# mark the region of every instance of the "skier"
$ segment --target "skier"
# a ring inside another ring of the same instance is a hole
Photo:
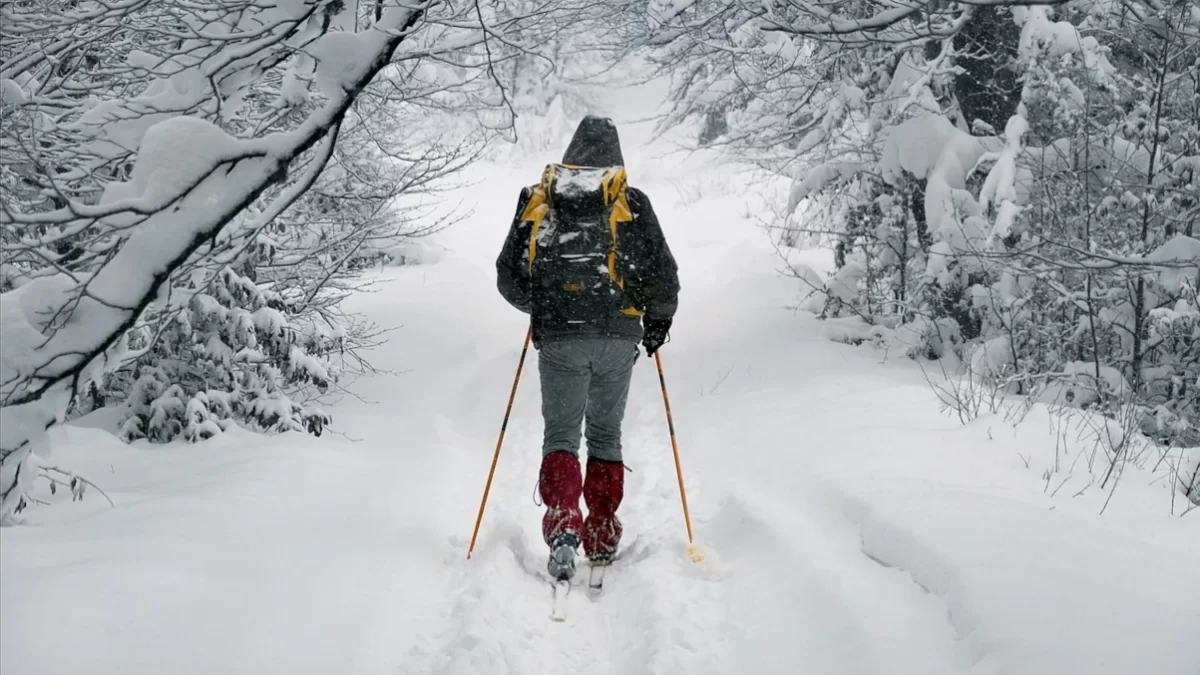
[[[538,352],[544,433],[538,491],[546,509],[542,522],[543,537],[550,550],[548,570],[554,579],[569,579],[574,573],[576,552],[581,543],[591,563],[605,565],[616,551],[623,529],[616,512],[622,500],[625,465],[622,458],[621,428],[639,341],[650,356],[668,340],[680,290],[676,265],[646,193],[627,185],[617,129],[611,119],[587,115],[579,124],[559,164],[548,165],[540,183],[521,190],[513,222],[496,263],[498,290],[508,303],[530,315],[532,342]],[[579,457],[581,426],[586,421],[587,479],[582,478]],[[579,505],[581,493],[588,512],[585,519]]]

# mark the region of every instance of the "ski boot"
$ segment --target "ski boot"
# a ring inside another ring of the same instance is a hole
[[[556,580],[568,580],[573,577],[576,567],[576,553],[580,540],[574,533],[566,532],[556,536],[551,543],[549,559],[547,569],[551,577]]]

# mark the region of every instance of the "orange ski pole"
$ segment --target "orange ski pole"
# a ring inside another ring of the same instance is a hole
[[[489,471],[467,555],[468,560],[471,557],[489,493],[503,440],[517,390],[519,380],[530,342],[532,326],[527,331],[512,388]]]
[[[682,505],[688,537],[689,544],[687,550],[688,556],[695,562],[703,561],[704,555],[694,543],[686,494],[678,450],[676,436],[660,353],[657,349],[655,356],[666,413],[674,458]]]

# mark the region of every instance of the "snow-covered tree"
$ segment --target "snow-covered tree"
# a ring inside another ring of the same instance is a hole
[[[355,269],[393,254],[397,243],[437,228],[453,215],[432,210],[422,197],[471,159],[513,119],[491,68],[516,54],[538,50],[521,31],[564,18],[555,7],[389,0],[206,0],[33,2],[5,4],[0,45],[0,255],[3,333],[0,361],[0,521],[24,508],[46,428],[95,405],[125,405],[123,435],[132,438],[201,440],[236,422],[256,429],[321,431],[330,419],[312,399],[333,387],[377,329],[344,315],[339,301],[356,286]]]
[[[1196,289],[1200,282],[1200,159],[1200,11],[1188,0],[1071,0],[1044,6],[1016,2],[810,3],[663,0],[651,4],[649,38],[660,64],[675,82],[667,125],[688,117],[706,122],[699,142],[792,179],[791,221],[781,224],[777,240],[787,246],[812,241],[835,244],[838,270],[825,284],[825,314],[851,312],[876,326],[892,346],[916,357],[954,357],[1007,390],[1057,404],[1100,409],[1166,444],[1200,445],[1200,363]]]
[[[560,0],[551,4],[540,0],[517,0],[508,4],[526,12],[552,6],[569,21],[543,21],[528,25],[522,32],[522,38],[531,44],[544,45],[540,50],[510,49],[494,68],[493,75],[506,92],[506,102],[518,118],[512,131],[513,153],[525,156],[559,151],[562,138],[572,132],[578,119],[608,104],[614,89],[631,84],[630,78],[639,70],[636,63],[640,45],[641,28],[637,24],[639,13],[634,11],[642,2],[626,0]]]

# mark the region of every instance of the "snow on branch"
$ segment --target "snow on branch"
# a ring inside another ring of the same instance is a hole
[[[353,376],[377,371],[363,356],[387,332],[345,309],[343,299],[371,285],[361,270],[383,264],[419,264],[437,251],[416,241],[460,217],[457,205],[426,197],[442,189],[441,182],[477,159],[491,140],[513,128],[514,109],[524,97],[554,90],[539,74],[568,21],[574,34],[598,33],[572,45],[592,50],[618,39],[610,7],[574,2],[447,3],[386,0],[364,3],[335,0],[177,0],[63,4],[39,0],[5,7],[5,31],[0,41],[0,289],[4,319],[0,374],[0,484],[4,497],[0,517],[11,515],[28,495],[25,479],[38,474],[46,427],[105,408],[119,412],[112,429],[125,440],[201,442],[232,427],[320,434],[333,420],[321,407],[344,394]]]
[[[811,36],[834,35],[865,35],[882,31],[922,11],[929,3],[917,3],[907,6],[891,8],[865,18],[840,18],[830,11],[807,2],[799,1],[793,3],[804,13],[816,20],[811,22],[784,23],[768,14],[763,17],[770,24],[764,30]]]
[[[756,16],[759,30],[854,45],[881,43],[900,45],[954,36],[969,21],[975,8],[1049,6],[1066,4],[1071,0],[960,0],[946,3],[933,0],[914,0],[910,2],[851,2],[844,0],[826,3],[815,3],[804,0],[790,0],[786,4],[771,1],[749,2],[709,2],[660,0],[650,5],[647,13],[652,25],[651,44],[660,45],[697,33],[704,26],[740,11]]]
[[[786,212],[793,212],[801,202],[814,193],[823,190],[836,181],[845,179],[855,175],[867,168],[867,164],[855,162],[831,162],[816,167],[808,172],[804,179],[796,184],[790,193]]]
[[[240,139],[208,119],[192,114],[214,99],[202,73],[219,93],[234,97],[264,63],[278,60],[267,52],[292,37],[323,3],[294,0],[231,23],[215,4],[209,16],[200,11],[185,17],[193,47],[168,79],[155,80],[143,95],[149,109],[153,97],[189,95],[165,114],[126,114],[137,108],[118,100],[89,109],[70,133],[83,133],[93,170],[120,156],[104,148],[124,147],[132,158],[127,180],[109,181],[100,200],[52,191],[59,207],[48,210],[20,193],[3,201],[4,249],[32,253],[30,260],[61,261],[37,271],[0,295],[3,331],[0,355],[0,514],[7,518],[25,502],[25,480],[36,474],[27,459],[44,441],[44,430],[61,419],[83,385],[124,362],[134,326],[154,303],[165,306],[172,276],[206,246],[211,248],[233,222],[265,192],[286,181],[290,166],[324,142],[318,165],[327,160],[346,112],[420,20],[430,2],[388,8],[370,31],[327,33],[316,38],[311,50],[316,56],[315,77],[326,102],[312,109],[295,128]],[[61,253],[33,248],[55,240],[30,240],[33,230],[95,231],[94,266],[70,269]],[[53,26],[85,27],[88,22],[117,20],[145,3],[125,3],[56,14],[60,23],[21,19],[19,34],[33,34]],[[328,370],[304,351],[284,350],[291,377],[325,382]],[[40,87],[27,76],[13,82],[29,101]],[[6,62],[4,71],[19,77],[35,61]],[[297,196],[294,191],[281,196],[283,207]],[[37,184],[41,177],[29,173],[24,185]],[[205,35],[220,29],[215,46]],[[35,124],[47,122],[45,115],[28,120]],[[171,94],[170,79],[180,84]]]
[[[169,274],[203,243],[214,236],[285,171],[289,163],[331,131],[348,108],[354,96],[384,64],[402,39],[377,32],[353,35],[331,34],[342,47],[352,46],[324,77],[325,84],[339,87],[329,104],[310,116],[297,130],[250,141],[236,140],[211,123],[186,116],[155,123],[144,136],[130,184],[121,188],[139,195],[109,206],[104,216],[131,210],[148,216],[103,267],[77,288],[73,279],[56,276],[39,278],[15,291],[11,299],[24,309],[22,326],[27,338],[6,346],[5,370],[0,376],[0,399],[6,405],[19,405],[38,399],[49,387],[77,374],[110,347],[150,302]],[[46,214],[46,220],[66,220],[89,215],[86,207],[74,205]],[[398,27],[414,22],[419,10],[389,16]],[[189,143],[182,154],[178,142]],[[11,214],[19,222],[21,214]]]
[[[762,218],[784,255],[787,247],[830,246],[836,269],[821,283],[799,274],[821,297],[809,306],[823,319],[851,313],[870,326],[871,342],[895,347],[912,358],[988,362],[1004,393],[1111,414],[1127,439],[1139,433],[1161,444],[1200,445],[1200,141],[1196,121],[1194,64],[1200,62],[1199,15],[1193,3],[1147,1],[1066,3],[1011,0],[948,2],[711,0],[677,3],[661,0],[647,32],[655,63],[672,76],[671,107],[660,129],[697,121],[696,146],[718,148],[792,186],[777,211]],[[1106,440],[1115,464],[1128,447]]]

